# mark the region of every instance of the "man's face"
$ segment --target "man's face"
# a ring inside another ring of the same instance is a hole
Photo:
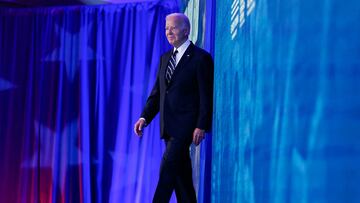
[[[186,41],[188,34],[188,30],[185,25],[184,27],[182,21],[181,17],[175,16],[171,16],[167,18],[166,22],[166,26],[165,28],[166,32],[166,36],[168,40],[169,43],[173,46],[177,48],[183,43]]]

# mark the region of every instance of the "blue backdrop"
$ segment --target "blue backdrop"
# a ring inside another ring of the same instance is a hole
[[[346,1],[332,0],[313,1],[309,0],[226,0],[217,2],[216,14],[215,63],[215,110],[212,165],[212,202],[272,202],[276,203],[301,202],[316,203],[345,202],[360,202],[360,58],[360,2],[355,0]]]
[[[213,51],[212,23],[216,23],[215,52],[215,105],[213,145],[211,149],[211,137],[206,138],[201,149],[192,149],[196,156],[195,165],[200,202],[208,202],[210,178],[205,166],[209,167],[209,159],[205,159],[206,154],[212,151],[211,202],[360,202],[360,142],[359,138],[360,126],[360,39],[360,4],[354,0],[343,2],[338,0],[306,1],[230,0],[216,1],[216,16],[210,11],[215,7],[212,0],[205,3],[196,1],[181,1],[188,13],[208,11],[191,17],[193,21],[206,28],[204,35],[198,34],[199,43]],[[0,180],[0,202],[117,202],[149,202],[155,189],[163,146],[159,138],[158,120],[154,120],[141,140],[133,135],[132,126],[137,119],[153,83],[160,54],[169,48],[164,35],[164,15],[179,9],[175,1],[154,1],[106,6],[83,6],[16,9],[0,8]]]
[[[108,6],[84,6],[12,9],[8,8],[0,8],[0,176],[0,202],[150,202],[157,183],[163,144],[159,137],[158,118],[147,128],[142,139],[137,138],[133,132],[133,125],[138,118],[154,82],[160,55],[170,48],[166,40],[164,32],[165,15],[177,10],[177,4],[171,1],[156,1],[144,3],[112,5]]]

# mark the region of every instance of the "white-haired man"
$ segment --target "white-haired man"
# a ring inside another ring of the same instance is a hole
[[[160,113],[160,137],[165,140],[166,147],[161,164],[159,181],[154,195],[153,202],[169,202],[173,191],[175,191],[178,202],[196,202],[196,196],[192,180],[192,170],[189,152],[189,147],[192,142],[197,146],[204,138],[206,131],[211,129],[212,113],[213,77],[214,67],[212,58],[210,54],[194,45],[188,38],[190,31],[190,22],[186,15],[179,13],[174,13],[166,16],[166,22],[165,33],[168,41],[174,48],[161,56],[159,69],[157,75],[156,81],[147,101],[139,120],[135,123],[134,130],[138,136],[142,136],[142,131],[143,127],[149,124],[159,111]]]

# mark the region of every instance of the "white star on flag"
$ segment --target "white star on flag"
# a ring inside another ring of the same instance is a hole
[[[103,58],[96,53],[88,44],[88,34],[92,28],[92,23],[88,24],[81,25],[79,32],[71,32],[62,27],[56,26],[56,32],[60,38],[60,47],[55,48],[52,52],[46,55],[43,60],[45,62],[50,62],[59,61],[64,63],[65,65],[67,75],[70,81],[73,81],[78,70],[79,66],[86,64],[87,61],[92,60],[102,60]]]

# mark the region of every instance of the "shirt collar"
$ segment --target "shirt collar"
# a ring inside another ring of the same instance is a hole
[[[181,56],[186,50],[189,46],[190,44],[191,43],[189,39],[187,39],[180,47],[176,48],[174,46],[173,52],[173,54],[175,50],[178,50],[178,54],[179,52]]]

